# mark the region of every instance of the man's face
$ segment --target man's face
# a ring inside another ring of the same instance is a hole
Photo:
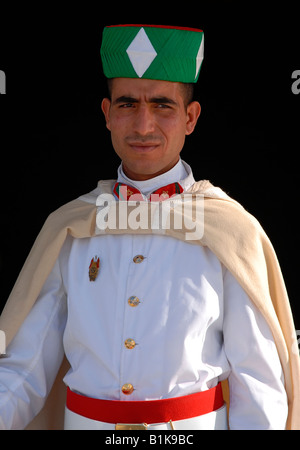
[[[198,102],[193,102],[185,107],[183,89],[180,83],[144,79],[114,78],[112,85],[111,100],[105,98],[102,102],[102,109],[105,115],[107,128],[111,131],[112,144],[116,152],[123,162],[123,169],[126,175],[132,179],[139,180],[145,180],[156,176],[172,168],[177,162],[185,141],[185,136],[192,133],[194,129],[201,110]]]

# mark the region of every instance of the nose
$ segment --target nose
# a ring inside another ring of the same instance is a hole
[[[140,106],[136,111],[134,118],[133,126],[134,130],[132,130],[142,136],[144,136],[148,134],[153,132],[155,128],[153,115],[150,110],[147,106]]]

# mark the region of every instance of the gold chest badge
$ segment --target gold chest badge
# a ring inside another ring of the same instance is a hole
[[[95,281],[98,275],[99,270],[100,266],[100,261],[99,257],[95,256],[96,257],[92,258],[89,268],[89,280],[91,281]]]

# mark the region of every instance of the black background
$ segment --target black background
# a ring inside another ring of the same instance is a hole
[[[204,1],[177,4],[157,2],[102,4],[96,7],[95,2],[64,5],[43,2],[40,6],[16,6],[16,10],[1,15],[0,69],[6,72],[7,94],[0,96],[1,195],[0,286],[0,308],[4,304],[36,236],[49,213],[66,202],[94,188],[99,179],[115,178],[119,161],[113,150],[100,108],[101,99],[105,94],[105,81],[101,70],[100,51],[102,29],[106,25],[122,23],[149,23],[203,28],[205,35],[205,56],[195,94],[203,108],[196,131],[187,140],[181,157],[191,165],[196,179],[207,179],[219,186],[236,199],[259,220],[273,243],[281,265],[291,302],[296,328],[300,330],[300,312],[298,296],[299,258],[299,211],[298,167],[300,112],[300,96],[292,93],[292,72],[300,69],[299,9],[293,3],[276,5],[272,2]]]

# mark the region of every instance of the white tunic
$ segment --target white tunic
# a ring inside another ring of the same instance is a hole
[[[71,367],[64,380],[71,389],[91,397],[124,401],[158,399],[187,395],[214,387],[221,380],[229,378],[231,396],[229,425],[231,429],[284,429],[287,415],[287,403],[282,370],[272,335],[264,319],[240,286],[209,249],[164,236],[152,235],[105,235],[84,239],[67,238],[59,257],[35,305],[7,351],[10,357],[0,360],[0,429],[22,429],[40,410],[51,387],[65,352]],[[127,179],[119,167],[118,180],[132,184],[148,195],[157,188],[178,180],[186,190],[194,182],[190,167],[181,161],[169,172],[146,182],[133,182]],[[95,282],[89,280],[89,265],[94,256],[100,257],[100,269]],[[135,389],[129,396],[122,393],[122,386],[130,382]],[[126,348],[126,339],[134,339],[133,348]],[[130,306],[129,297],[137,297],[136,306]],[[133,259],[137,254],[145,258],[137,264]]]

